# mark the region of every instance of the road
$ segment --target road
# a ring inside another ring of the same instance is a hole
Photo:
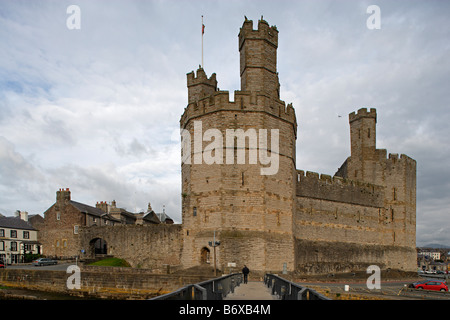
[[[43,266],[35,266],[31,264],[25,264],[9,265],[8,264],[7,269],[16,269],[43,270],[62,271],[66,271],[68,267],[69,266],[74,264],[76,263],[59,263],[55,265]]]
[[[425,299],[439,300],[443,299],[448,300],[450,299],[450,293],[429,291],[427,290],[408,289],[408,285],[415,281],[391,281],[381,282],[381,289],[368,289],[366,283],[362,282],[357,282],[359,283],[349,281],[348,283],[338,283],[334,282],[326,283],[300,283],[302,285],[315,289],[321,293],[327,292],[331,292],[330,298],[334,298],[343,294],[354,294],[364,296],[384,299],[407,300],[427,300]],[[349,291],[345,291],[345,285],[349,285]]]

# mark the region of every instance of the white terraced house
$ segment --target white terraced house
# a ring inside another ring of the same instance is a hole
[[[28,221],[28,213],[17,211],[14,217],[8,217],[0,215],[0,261],[2,261],[6,264],[14,264],[24,262],[24,258],[25,254],[41,254],[41,246],[37,238],[37,231]]]

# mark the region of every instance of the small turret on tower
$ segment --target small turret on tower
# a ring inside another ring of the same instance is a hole
[[[279,89],[280,87],[277,70],[277,58],[278,36],[278,29],[274,26],[270,27],[268,23],[261,18],[258,22],[258,29],[253,31],[253,21],[246,19],[243,24],[240,30],[239,37],[240,65],[241,87],[241,91],[261,91],[269,96],[279,98]]]
[[[195,77],[194,71],[187,74],[188,99],[188,103],[196,102],[200,99],[204,97],[212,95],[217,89],[217,84],[216,75],[217,74],[213,73],[210,78],[208,78],[203,68],[199,67],[197,71],[197,76]]]
[[[349,114],[350,131],[351,139],[351,157],[367,160],[374,160],[376,147],[376,129],[377,115],[375,107],[368,110],[366,108],[362,108],[357,111],[357,113],[353,112]]]

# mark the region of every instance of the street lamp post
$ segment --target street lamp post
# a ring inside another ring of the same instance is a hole
[[[215,230],[214,232],[214,236],[213,241],[209,241],[209,246],[212,247],[213,247],[213,252],[214,258],[213,256],[214,262],[214,275],[217,276],[216,261],[216,247],[220,245],[220,241],[216,241],[215,238]]]

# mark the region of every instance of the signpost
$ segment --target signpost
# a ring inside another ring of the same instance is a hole
[[[216,247],[220,245],[220,241],[216,241],[215,238],[215,230],[214,232],[214,236],[213,241],[209,241],[209,246],[212,247],[213,247],[213,251],[214,257],[213,256],[214,262],[214,275],[217,276],[216,261]]]

